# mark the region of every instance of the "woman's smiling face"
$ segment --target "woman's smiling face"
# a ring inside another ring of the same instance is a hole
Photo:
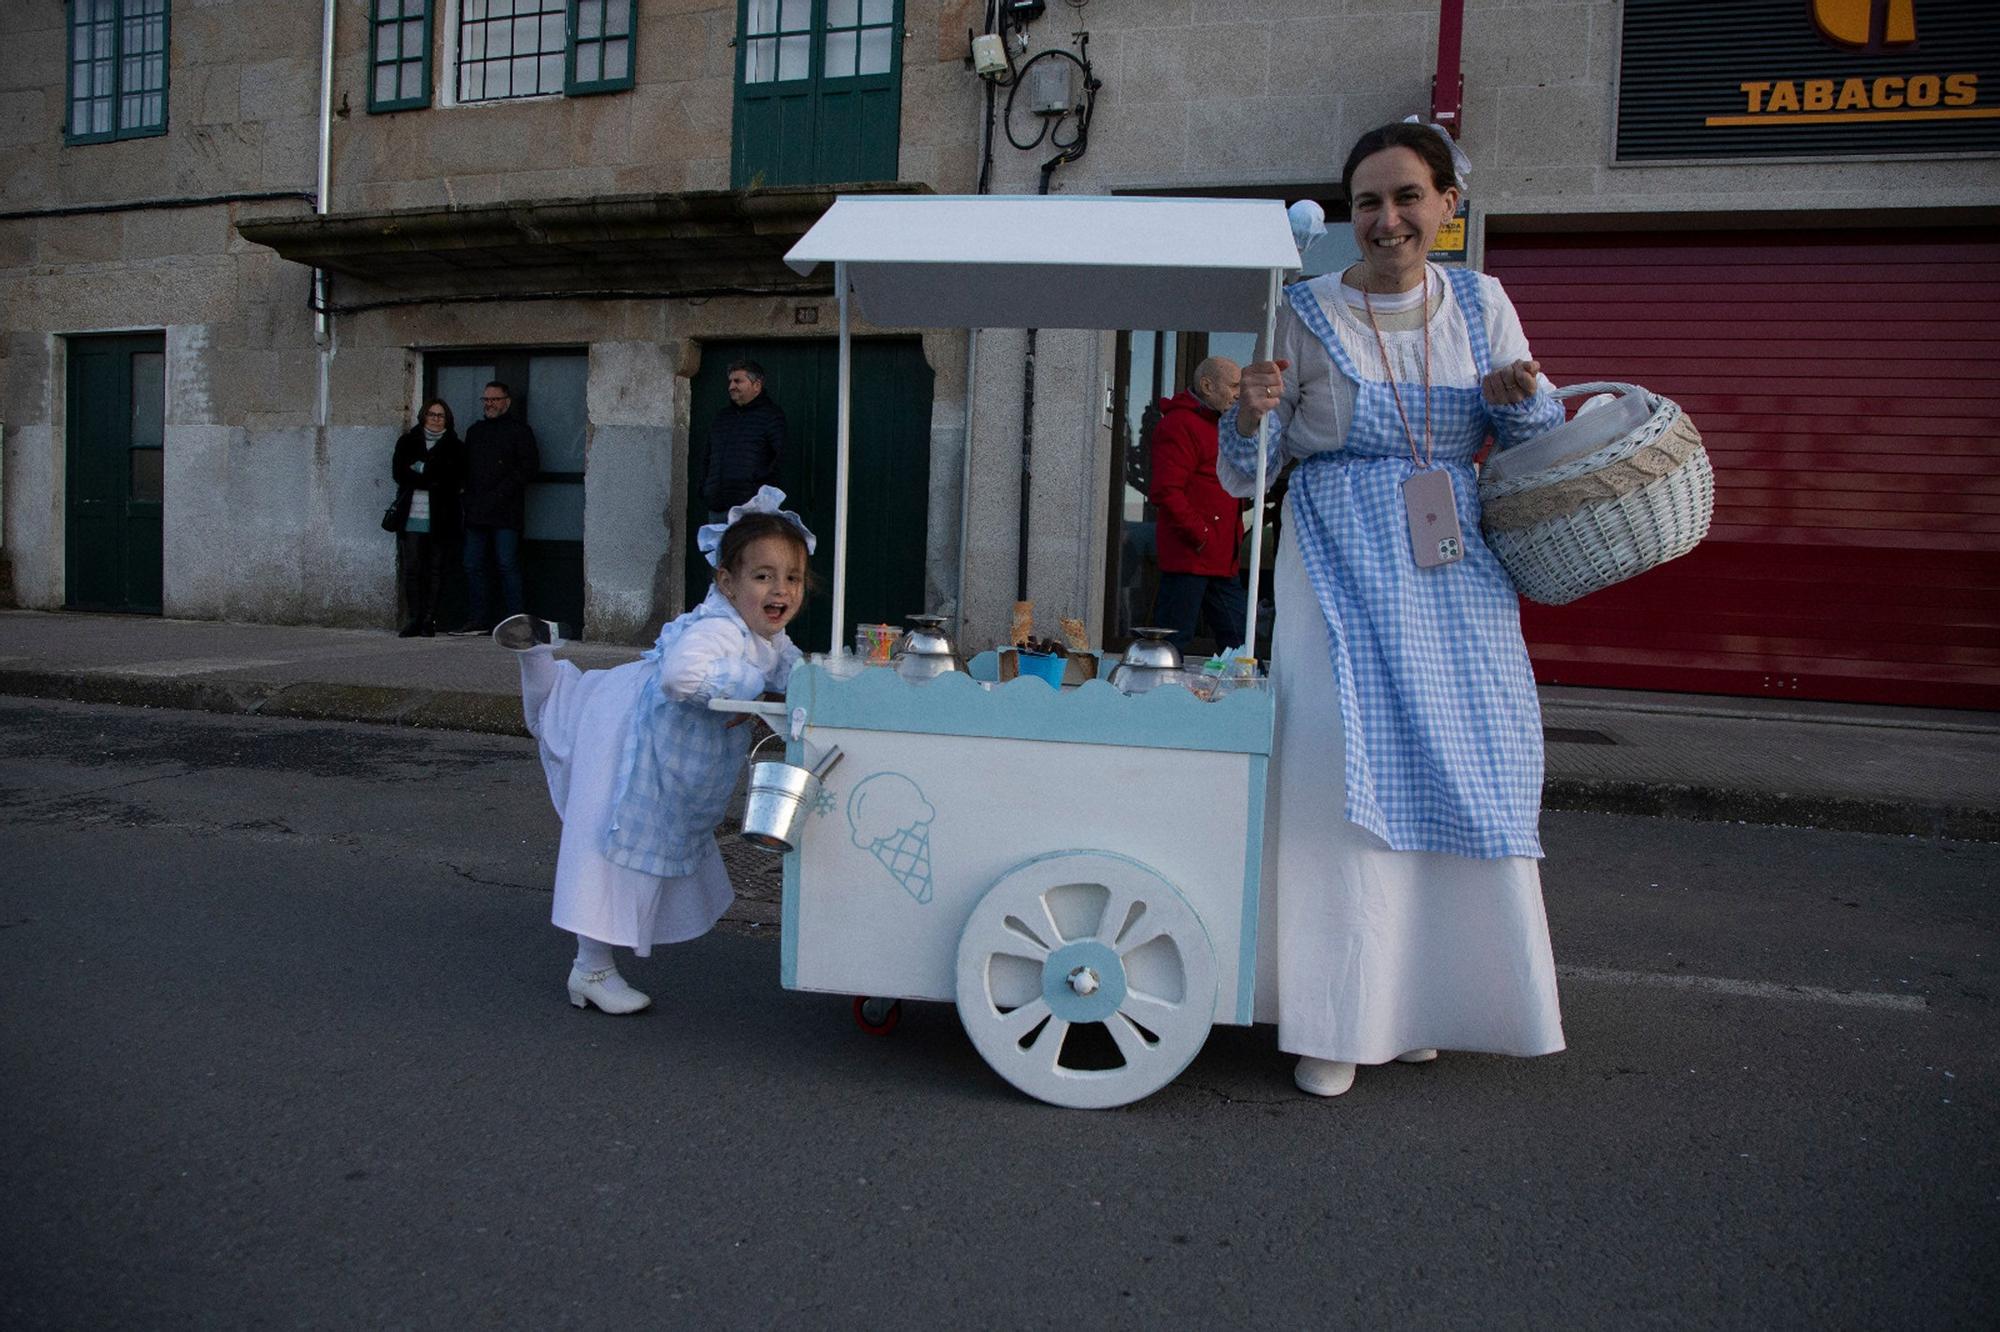
[[[765,638],[775,637],[796,615],[804,602],[807,572],[805,554],[798,543],[776,535],[757,538],[744,547],[734,568],[717,568],[716,585],[752,631]]]
[[[1439,191],[1432,179],[1430,168],[1415,151],[1397,145],[1369,155],[1355,168],[1351,183],[1353,232],[1361,255],[1364,289],[1385,293],[1413,290],[1421,280],[1426,259],[1439,229],[1457,207],[1460,192],[1455,188]]]

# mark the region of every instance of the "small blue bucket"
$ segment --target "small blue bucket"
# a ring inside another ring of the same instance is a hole
[[[1017,650],[1018,674],[1034,676],[1043,680],[1053,687],[1060,688],[1067,668],[1067,659],[1053,654],[1040,654]]]

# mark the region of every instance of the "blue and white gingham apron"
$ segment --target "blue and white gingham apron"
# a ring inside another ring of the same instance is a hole
[[[1287,289],[1293,309],[1356,389],[1353,420],[1341,450],[1308,454],[1290,482],[1289,511],[1308,578],[1325,617],[1345,737],[1346,817],[1398,850],[1436,851],[1471,857],[1541,856],[1538,823],[1543,772],[1541,720],[1532,672],[1520,629],[1517,593],[1479,534],[1480,507],[1472,461],[1493,424],[1479,388],[1435,387],[1403,386],[1410,431],[1421,441],[1429,414],[1435,463],[1450,473],[1466,555],[1459,562],[1426,569],[1415,565],[1401,486],[1416,470],[1391,387],[1361,375],[1306,283]],[[1491,356],[1477,276],[1466,270],[1445,270],[1465,321],[1478,374],[1489,373]]]

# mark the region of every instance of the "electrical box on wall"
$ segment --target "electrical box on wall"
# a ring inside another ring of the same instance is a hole
[[[1002,39],[998,34],[984,34],[974,38],[972,44],[972,60],[975,73],[983,77],[1002,73],[1009,67]]]
[[[1028,70],[1027,92],[1030,109],[1037,115],[1063,115],[1075,109],[1076,101],[1074,78],[1075,65],[1066,60],[1057,58],[1039,61]]]

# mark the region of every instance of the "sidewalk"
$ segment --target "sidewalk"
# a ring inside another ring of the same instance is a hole
[[[1546,807],[2000,841],[2000,714],[1549,687],[1542,691],[1547,739]],[[0,694],[295,718],[346,720],[521,735],[523,730],[513,658],[483,637],[400,639],[384,632],[0,610]],[[588,669],[634,660],[639,649],[581,644],[560,651]]]

